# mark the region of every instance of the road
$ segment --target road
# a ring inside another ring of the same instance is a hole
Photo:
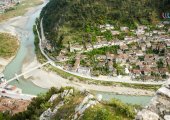
[[[48,56],[44,51],[42,47],[42,41],[46,40],[44,33],[42,20],[43,20],[42,18],[40,23],[41,33],[42,37],[41,38],[38,30],[36,25],[36,27],[40,43],[39,41],[39,47],[41,51],[41,52],[45,57],[48,61],[49,61],[53,61],[49,63],[54,67],[63,71],[71,74],[74,75],[84,78],[95,80],[103,81],[116,82],[136,84],[152,85],[161,85],[165,83],[165,81],[161,82],[163,81],[158,82],[154,81],[155,82],[150,82],[136,81],[132,81],[130,77],[128,76],[120,78],[122,77],[110,77],[110,78],[108,77],[105,79],[98,77],[94,77],[86,75],[78,74],[80,73],[73,72],[66,70],[65,70],[61,67],[55,64],[53,60],[51,60]],[[41,39],[42,38],[44,39]]]
[[[7,90],[2,88],[0,88],[0,96],[8,97],[16,99],[30,100],[31,100],[37,96],[34,95],[24,94],[16,93],[12,91]],[[2,91],[3,91],[3,92],[2,93]]]

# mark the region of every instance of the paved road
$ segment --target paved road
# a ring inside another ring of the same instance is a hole
[[[44,51],[42,47],[42,41],[46,40],[44,33],[42,21],[44,19],[41,19],[41,23],[40,24],[42,39],[41,39],[38,29],[37,30],[38,36],[40,41],[39,43],[39,47],[41,51],[41,52],[45,57],[48,61],[51,61],[50,64],[54,67],[59,69],[65,72],[78,76],[84,78],[95,80],[103,81],[118,82],[127,83],[138,84],[153,85],[161,85],[165,83],[165,81],[161,82],[154,82],[156,81],[152,82],[148,82],[136,81],[132,81],[130,77],[126,76],[126,77],[119,78],[121,77],[110,77],[109,79],[109,77],[105,79],[98,77],[92,77],[87,75],[83,75],[75,72],[70,72],[72,71],[65,70],[61,67],[57,65],[53,62],[53,60],[51,60],[48,56]]]
[[[4,89],[0,89],[0,96],[3,96],[12,98],[17,99],[30,100],[36,97],[35,95],[24,94],[16,93],[15,92]],[[3,91],[3,92],[2,93],[2,91]]]

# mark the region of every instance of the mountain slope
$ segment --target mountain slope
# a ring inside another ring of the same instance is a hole
[[[145,25],[158,23],[161,18],[161,13],[169,10],[170,1],[168,0],[156,0],[158,1],[152,0],[120,0],[83,0],[50,0],[50,2],[44,8],[41,13],[41,19],[43,16],[43,23],[45,30],[47,38],[53,47],[55,47],[57,51],[58,50],[66,43],[70,41],[77,42],[81,43],[82,36],[88,32],[94,32],[94,34],[99,35],[99,33],[98,26],[102,24],[108,24],[106,23],[112,24],[117,28],[118,28],[123,25],[129,26],[131,28],[135,28],[137,24],[147,24]]]

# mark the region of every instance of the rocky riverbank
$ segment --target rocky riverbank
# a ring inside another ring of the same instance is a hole
[[[137,114],[136,119],[137,120],[170,120],[170,80],[168,80],[166,84],[165,84],[156,92],[156,96],[152,99],[149,105],[147,106],[141,111]]]

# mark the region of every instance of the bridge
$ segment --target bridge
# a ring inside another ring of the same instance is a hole
[[[49,64],[51,64],[51,61],[49,61],[47,62],[42,64],[31,69],[27,71],[22,73],[19,75],[15,74],[15,77],[9,80],[7,80],[7,84],[15,80],[16,80],[20,79],[18,78],[25,75],[39,68],[41,68],[46,65]]]

